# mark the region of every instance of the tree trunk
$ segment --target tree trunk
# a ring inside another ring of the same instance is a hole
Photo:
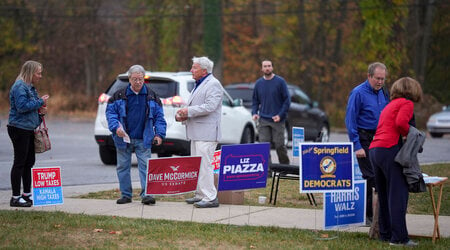
[[[418,38],[416,41],[415,51],[414,68],[416,75],[418,81],[423,84],[425,83],[426,75],[426,68],[427,62],[428,50],[430,46],[430,39],[432,31],[432,27],[435,10],[435,5],[434,7],[435,0],[425,0],[423,5],[423,9],[416,8],[416,14],[418,29]],[[419,4],[420,0],[416,0],[416,4]],[[421,15],[420,11],[423,11],[423,15]]]

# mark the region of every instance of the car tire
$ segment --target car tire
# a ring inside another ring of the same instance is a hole
[[[99,146],[99,150],[101,161],[106,165],[116,165],[117,163],[117,158],[115,149],[111,147],[107,146]]]
[[[443,133],[440,133],[430,132],[431,137],[435,138],[439,138],[443,137]]]
[[[250,127],[248,126],[246,126],[242,134],[241,141],[240,143],[243,144],[253,143],[255,142],[254,133]]]
[[[330,133],[329,130],[328,126],[325,124],[323,124],[319,134],[317,138],[316,137],[316,142],[328,142],[329,140]]]

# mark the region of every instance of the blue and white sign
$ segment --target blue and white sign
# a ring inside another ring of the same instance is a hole
[[[362,173],[359,167],[359,164],[356,157],[356,154],[353,152],[354,171],[354,180],[356,181],[360,180],[364,180],[362,176]]]
[[[241,190],[259,188],[266,188],[268,165],[269,161],[270,147],[270,143],[259,143],[256,144],[223,145],[221,150],[220,167],[218,186],[218,191],[231,190]]]
[[[305,141],[304,130],[304,128],[302,127],[293,127],[292,130],[292,149],[293,157],[299,157],[299,145],[300,143]]]
[[[347,191],[351,191],[353,188],[354,177],[353,154],[353,143],[300,143],[300,155],[299,159],[300,169],[300,193],[309,193]]]
[[[324,194],[324,229],[327,230],[351,226],[365,225],[366,203],[366,180],[361,181],[355,181],[354,190],[349,192],[330,192]]]

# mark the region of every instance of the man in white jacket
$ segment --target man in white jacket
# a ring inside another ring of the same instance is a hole
[[[198,180],[197,188],[194,197],[186,200],[187,204],[194,204],[195,207],[202,208],[218,207],[217,190],[214,184],[214,177],[213,168],[211,163],[214,152],[221,137],[221,115],[223,92],[223,88],[221,84],[212,74],[213,62],[206,57],[194,57],[191,71],[196,82],[195,88],[192,91],[186,107],[179,110],[176,115],[176,121],[182,121],[186,126],[186,135],[188,140],[191,140],[191,156],[200,155],[202,158]]]

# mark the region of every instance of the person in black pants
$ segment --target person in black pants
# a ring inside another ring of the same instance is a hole
[[[11,87],[9,96],[10,106],[9,118],[7,127],[8,133],[13,145],[14,151],[14,159],[11,171],[11,175],[12,197],[10,201],[10,206],[15,207],[30,207],[32,204],[31,187],[31,169],[35,162],[34,131],[40,124],[42,120],[41,116],[47,114],[47,105],[48,95],[39,97],[34,85],[38,83],[42,77],[42,72],[43,68],[41,63],[34,61],[26,61],[23,66],[15,82]],[[20,194],[21,182],[23,183],[23,195]]]
[[[414,246],[418,244],[409,239],[406,224],[406,214],[409,194],[408,185],[406,178],[403,173],[403,167],[394,161],[395,157],[400,149],[399,139],[407,136],[410,128],[411,119],[413,118],[414,102],[419,102],[422,98],[422,90],[420,84],[414,79],[407,77],[403,77],[395,82],[391,89],[391,101],[382,112],[379,121],[375,136],[369,148],[370,158],[374,168],[376,185],[378,193],[380,207],[379,214],[379,219],[380,239],[384,241],[389,241],[391,245]]]
[[[372,165],[369,159],[369,146],[373,138],[378,122],[379,117],[383,109],[389,101],[389,97],[387,92],[384,88],[384,84],[387,73],[386,66],[378,61],[368,66],[367,80],[360,84],[352,90],[348,99],[345,121],[350,141],[354,144],[354,151],[358,161],[359,167],[362,173],[362,177],[367,181],[366,204],[366,222],[369,226],[373,219],[373,211],[372,207],[373,189],[375,186],[375,177]]]

